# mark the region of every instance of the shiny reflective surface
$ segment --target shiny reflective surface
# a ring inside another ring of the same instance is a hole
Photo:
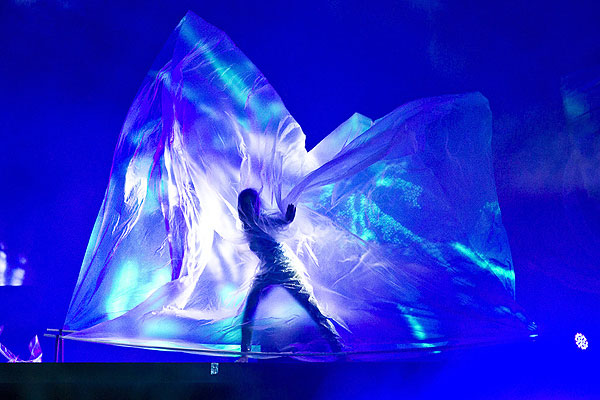
[[[189,12],[171,36],[129,110],[115,153],[110,182],[87,250],[64,327],[81,331],[72,338],[140,345],[211,350],[239,344],[242,308],[259,263],[243,234],[236,208],[237,194],[249,186],[258,189],[263,206],[273,215],[280,215],[291,202],[298,206],[296,220],[277,238],[299,262],[293,263],[305,274],[324,313],[333,320],[349,352],[363,352],[360,358],[386,358],[386,351],[490,341],[528,335],[527,320],[514,300],[514,275],[511,256],[496,197],[490,153],[491,115],[486,98],[476,93],[417,100],[400,107],[376,122],[356,113],[309,153],[304,147],[305,135],[264,77],[224,34]],[[273,289],[260,304],[255,319],[254,342],[272,354],[301,350],[307,358],[324,359],[316,353],[329,350],[306,313],[288,296]]]
[[[27,360],[22,359],[17,355],[16,355],[0,342],[0,354],[5,357],[8,363],[41,363],[43,354],[37,335],[30,341],[28,348],[29,348],[30,356]],[[0,325],[0,336],[2,333],[5,327]]]

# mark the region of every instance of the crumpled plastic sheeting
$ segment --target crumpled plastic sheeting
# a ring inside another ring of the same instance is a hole
[[[357,113],[307,153],[304,134],[266,79],[225,34],[189,12],[172,34],[137,95],[127,117],[116,148],[109,185],[89,243],[64,327],[79,331],[65,338],[140,346],[233,354],[239,353],[243,304],[259,262],[245,240],[237,213],[237,194],[247,186],[259,190],[262,204],[271,214],[281,216],[290,202],[297,205],[296,219],[278,238],[303,276],[307,276],[321,311],[333,320],[347,350],[357,358],[386,358],[405,350],[453,346],[526,336],[528,322],[514,299],[514,274],[507,238],[501,220],[491,164],[491,115],[487,100],[479,93],[437,97],[410,102],[375,122]],[[304,359],[321,359],[317,353],[330,351],[304,310],[281,288],[275,287],[262,297],[255,319],[253,341],[254,357],[278,356],[289,351]]]
[[[0,343],[0,352],[8,361],[8,363],[42,363],[42,353],[41,346],[38,339],[37,334],[30,342],[28,348],[29,348],[30,356],[28,360],[23,360],[19,357],[10,351],[10,350]],[[0,326],[0,336],[3,331],[4,326]]]
[[[561,88],[570,146],[570,153],[564,169],[562,187],[563,202],[566,215],[571,227],[570,235],[586,253],[591,260],[600,258],[600,154],[598,150],[600,146],[600,63],[594,67],[571,74],[563,78]],[[598,293],[600,289],[600,280],[577,277],[583,283],[579,285],[587,285],[587,290]],[[573,273],[565,271],[561,279],[572,279],[576,277]]]

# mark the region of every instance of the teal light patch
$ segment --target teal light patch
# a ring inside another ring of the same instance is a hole
[[[232,63],[224,62],[215,55],[212,48],[216,47],[217,43],[202,43],[203,55],[211,64],[214,70],[216,76],[229,90],[229,92],[238,103],[243,106],[247,99],[250,89],[246,84],[236,69],[236,67],[251,71],[253,67],[250,63],[243,65],[236,63]],[[185,39],[188,44],[192,45],[199,46],[198,42],[201,38],[195,30],[184,23],[181,30],[181,36]]]
[[[285,111],[285,110],[282,103],[273,101],[274,102],[270,102],[268,106],[268,111],[269,111],[271,115],[277,115]]]
[[[224,350],[240,351],[241,331],[234,318],[226,318],[221,320],[217,320],[210,324],[211,337],[210,340],[211,343],[219,343],[216,348]],[[222,346],[224,347],[217,347]]]
[[[121,266],[114,281],[114,285],[106,300],[106,312],[113,318],[123,315],[129,308],[130,301],[132,294],[138,283],[138,275],[139,275],[137,262],[131,261],[125,261]]]
[[[405,202],[411,206],[415,208],[421,208],[420,203],[419,205],[418,200],[421,195],[423,191],[423,188],[419,186],[407,181],[403,179],[384,176],[381,176],[376,180],[375,184],[377,187],[392,188],[399,189],[402,193],[402,197]]]
[[[374,201],[370,201],[364,194],[357,195],[352,195],[348,197],[345,203],[345,207],[337,213],[337,217],[348,218],[349,231],[366,241],[373,241],[377,240],[406,246],[409,243],[415,243],[444,266],[448,266],[448,262],[443,257],[438,247],[410,230],[396,220],[391,216],[382,211]]]
[[[408,324],[414,337],[419,340],[426,340],[427,336],[425,329],[420,323],[417,317],[410,314],[410,310],[400,304],[397,304],[397,308],[401,311],[403,316]],[[428,345],[423,347],[429,347]]]
[[[130,144],[136,146],[145,141],[149,141],[148,137],[158,129],[161,120],[156,119],[148,122],[138,129],[137,130],[129,131],[127,134],[127,139]]]
[[[376,186],[381,187],[391,187],[393,184],[393,179],[389,177],[379,177],[376,182]]]
[[[353,195],[349,197],[349,201],[353,203],[352,212],[352,224],[351,231],[355,234],[362,236],[364,232],[368,230],[367,226],[367,222],[365,218],[365,212],[367,211],[365,208],[368,202],[365,196],[361,195],[357,197]]]
[[[247,118],[240,116],[234,120],[246,131],[250,131],[252,130],[251,127],[249,120]]]
[[[127,260],[121,264],[121,267],[114,280],[114,285],[106,300],[105,310],[111,319],[122,315],[146,299],[157,289],[171,280],[171,274],[169,268],[163,268],[152,270],[142,271],[138,263],[133,260]]]
[[[238,308],[241,304],[244,299],[244,293],[238,289],[235,285],[231,284],[226,284],[221,286],[219,290],[219,296],[221,304],[226,308]]]
[[[169,268],[162,268],[152,273],[152,280],[147,291],[146,298],[151,294],[157,289],[170,281],[171,281],[171,272]]]
[[[181,35],[180,35],[188,44],[192,45],[196,43],[200,40],[200,36],[197,31],[194,27],[187,23],[183,23],[185,19],[181,21],[179,25],[181,30]]]
[[[349,215],[351,219],[350,232],[358,236],[362,239],[368,241],[377,239],[377,235],[367,227],[367,222],[365,215],[367,212],[368,201],[364,195],[354,196],[356,195],[350,195],[346,201],[347,210],[339,214],[344,215]]]
[[[268,96],[261,95],[253,96],[252,93],[264,85],[262,76],[257,82],[255,82],[253,87],[247,91],[244,107],[251,110],[255,118],[255,122],[258,122],[262,126],[251,129],[253,127],[247,126],[247,130],[257,130],[261,131],[268,128],[267,127],[270,121],[274,119],[279,122],[288,121],[288,123],[281,125],[284,131],[294,119],[288,118],[290,119],[285,118],[286,113],[288,115],[283,104],[277,99]],[[277,125],[273,125],[269,129],[277,128]]]
[[[211,50],[207,50],[204,54],[206,58],[213,66],[219,80],[228,88],[230,93],[239,105],[245,105],[247,99],[250,91],[250,89],[246,84],[241,76],[236,71],[233,66],[222,62]]]
[[[472,262],[481,268],[487,270],[491,272],[502,280],[507,280],[514,283],[515,278],[514,271],[495,264],[486,259],[484,256],[472,250],[466,246],[458,242],[454,242],[450,245],[459,253],[467,258]]]
[[[169,338],[176,337],[181,333],[181,330],[177,323],[168,319],[163,318],[155,321],[148,322],[144,324],[144,335],[151,337],[165,338]]]
[[[153,188],[148,188],[145,195],[144,202],[144,209],[146,213],[151,213],[156,210],[160,210],[160,204],[158,198],[158,191]]]
[[[563,97],[563,105],[565,112],[569,118],[576,118],[586,113],[589,109],[589,105],[586,100],[583,94],[571,92],[564,96]]]
[[[319,197],[319,201],[321,204],[329,202],[330,204],[333,193],[333,190],[335,186],[334,184],[330,184],[323,186],[321,189],[321,193]]]
[[[214,108],[209,106],[205,104],[198,104],[198,109],[208,116],[213,119],[219,119],[220,117],[220,113],[215,110]],[[187,88],[183,89],[187,91]]]
[[[239,352],[240,350],[240,345],[232,344],[213,344],[209,345],[210,349],[225,351],[234,352]],[[258,346],[258,350],[256,350],[257,346],[252,346],[251,351],[260,351],[260,347]]]
[[[497,202],[486,202],[486,203],[483,208],[484,211],[491,214],[496,218],[496,217],[500,216],[500,210],[499,203]]]
[[[375,234],[370,230],[369,229],[365,229],[360,236],[362,240],[369,241],[376,240],[377,238]]]
[[[310,203],[305,203],[310,209],[326,214],[331,210],[333,202],[333,191],[336,184],[328,184],[319,188],[318,198],[316,195],[311,199]]]

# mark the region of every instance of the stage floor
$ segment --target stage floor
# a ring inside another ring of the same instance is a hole
[[[411,398],[484,398],[497,399],[600,398],[600,385],[597,381],[597,359],[593,351],[587,352],[558,348],[552,349],[552,342],[497,346],[437,354],[409,361],[382,363],[339,362],[335,363],[309,363],[278,361],[262,361],[239,365],[231,362],[163,363],[82,363],[0,364],[0,398],[61,398],[117,398],[152,399],[156,398],[249,399],[281,398],[306,399],[381,399],[406,397]]]

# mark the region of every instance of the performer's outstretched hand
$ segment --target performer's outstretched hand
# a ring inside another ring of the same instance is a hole
[[[288,223],[293,221],[295,217],[296,212],[296,208],[293,204],[289,204],[286,212],[285,219]]]

